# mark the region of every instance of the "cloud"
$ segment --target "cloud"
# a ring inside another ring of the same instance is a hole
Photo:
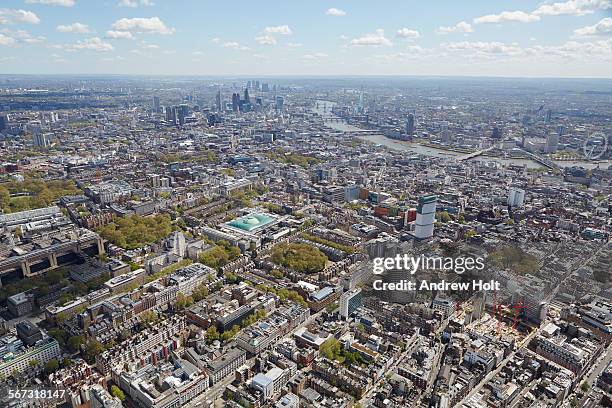
[[[69,49],[74,50],[90,50],[104,52],[113,51],[114,49],[113,45],[109,43],[104,42],[103,40],[98,37],[93,37],[82,41],[78,41],[74,44],[69,47]]]
[[[13,38],[0,33],[0,46],[11,46],[15,44],[16,42],[17,41]]]
[[[376,62],[391,63],[397,62],[397,63],[432,57],[435,56],[432,49],[427,49],[417,45],[407,47],[407,52],[401,52],[386,54],[373,55],[372,61]]]
[[[317,60],[324,59],[328,57],[328,55],[327,54],[318,52],[319,53],[307,54],[306,54],[300,57],[302,58],[300,59],[312,61]]]
[[[297,48],[303,46],[301,45],[303,44],[299,43],[288,42],[286,45],[291,48]]]
[[[462,21],[453,26],[440,26],[435,32],[442,35],[452,33],[470,33],[474,31],[471,24],[464,21]]]
[[[25,3],[30,4],[36,4],[49,5],[67,7],[71,7],[75,5],[75,1],[73,0],[26,0]]]
[[[24,30],[11,30],[6,28],[1,30],[0,29],[0,33],[5,35],[9,37],[19,43],[34,44],[43,42],[47,39],[43,36],[38,36],[34,37],[28,32]]]
[[[373,33],[369,33],[357,38],[352,39],[349,44],[352,46],[372,46],[376,47],[383,46],[393,46],[392,42],[385,37],[383,29],[378,29]]]
[[[277,41],[275,37],[271,35],[267,34],[263,35],[262,35],[255,38],[255,41],[263,45],[276,45]]]
[[[192,54],[194,56],[200,56],[204,55],[204,52],[200,51],[193,51]]]
[[[345,16],[346,14],[347,13],[343,10],[335,8],[329,8],[326,12],[325,14],[327,15],[334,16]]]
[[[396,33],[396,37],[400,38],[411,39],[416,39],[420,38],[420,34],[418,31],[407,28],[400,28]]]
[[[0,24],[12,24],[21,23],[36,24],[40,23],[39,17],[33,12],[20,9],[14,9],[0,8]]]
[[[291,35],[293,33],[288,25],[280,25],[278,26],[269,26],[264,28],[263,32],[267,34]]]
[[[211,39],[211,42],[215,44],[219,44],[221,41],[221,39],[217,37],[215,37]]]
[[[77,22],[74,23],[69,25],[58,25],[56,29],[58,32],[69,33],[89,33],[90,31],[88,25]]]
[[[544,4],[538,7],[532,14],[539,16],[549,15],[547,16],[566,15],[574,15],[578,16],[592,13],[597,10],[604,10],[612,8],[612,2],[609,0],[571,0],[563,2],[558,2],[550,4]]]
[[[156,4],[149,0],[121,0],[118,4],[119,7],[124,7],[135,8],[139,6],[153,6]]]
[[[131,32],[125,31],[118,31],[110,30],[106,32],[106,37],[110,39],[123,39],[132,40],[135,38],[134,37]]]
[[[544,57],[550,57],[558,61],[560,57],[562,61],[573,60],[582,61],[586,59],[590,61],[596,59],[609,61],[612,60],[612,39],[606,39],[589,42],[569,41],[561,45],[555,46],[549,46],[535,45],[525,50],[525,54],[540,60]]]
[[[225,48],[228,48],[236,50],[249,50],[249,48],[241,45],[237,42],[226,42],[221,45],[221,46]]]
[[[121,56],[117,55],[114,56],[101,58],[103,59],[100,60],[105,61],[111,61],[109,62],[116,61],[120,61],[125,60],[125,58]]]
[[[472,51],[479,55],[491,54],[495,54],[513,56],[521,54],[522,52],[521,48],[513,45],[509,45],[499,42],[487,42],[477,41],[475,42],[463,41],[461,42],[453,42],[442,44],[442,47],[454,51]]]
[[[288,25],[280,25],[278,26],[271,26],[265,27],[263,31],[255,39],[255,41],[263,45],[276,45],[277,41],[275,35],[291,35],[292,31]]]
[[[60,55],[58,54],[51,54],[50,57],[51,57],[51,61],[55,63],[65,63],[69,61],[67,60]]]
[[[123,18],[113,23],[112,28],[119,31],[127,31],[133,33],[141,33],[160,34],[167,35],[176,33],[176,29],[167,27],[165,23],[158,17],[153,17],[149,18]]]
[[[606,17],[601,20],[597,23],[593,25],[584,27],[574,30],[574,34],[577,36],[589,36],[608,35],[612,35],[612,18]]]
[[[491,23],[514,22],[528,23],[531,22],[539,21],[540,17],[536,15],[526,13],[522,11],[505,11],[499,14],[492,14],[479,17],[472,19],[475,24]]]

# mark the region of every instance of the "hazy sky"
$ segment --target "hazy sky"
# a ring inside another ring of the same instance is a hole
[[[307,0],[212,1],[206,0],[0,0],[0,74],[30,73],[254,75],[474,75],[499,76],[612,77],[612,0],[573,0],[554,2],[475,0],[347,0],[329,1]]]

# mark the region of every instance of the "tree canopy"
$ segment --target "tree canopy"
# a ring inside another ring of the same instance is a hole
[[[0,208],[6,213],[16,212],[45,207],[50,205],[61,197],[67,195],[74,195],[82,192],[75,184],[72,180],[47,180],[37,177],[26,177],[23,182],[15,181],[10,181],[6,183],[0,184]],[[24,193],[24,195],[10,198],[10,194]]]
[[[489,255],[489,258],[493,264],[501,268],[511,269],[520,274],[529,274],[536,273],[540,268],[540,264],[537,257],[526,252],[520,248],[511,246],[507,246],[496,250]]]
[[[237,247],[230,244],[226,241],[219,241],[214,247],[207,250],[198,257],[199,262],[212,268],[218,269],[233,261],[240,256],[240,249]]]
[[[151,217],[144,217],[137,215],[122,217],[117,217],[114,221],[99,229],[100,235],[105,239],[120,247],[127,249],[133,249],[141,247],[147,244],[156,242],[169,235],[173,229],[170,218],[166,215],[158,215]]]
[[[341,344],[337,339],[332,337],[321,344],[319,351],[322,356],[331,360],[335,360],[348,366],[355,365],[360,366],[369,363],[365,360],[364,360],[359,352],[352,352],[343,348]]]
[[[125,395],[123,391],[117,386],[116,385],[112,385],[110,390],[112,396],[117,398],[121,401],[124,401],[125,399]]]
[[[301,243],[283,243],[276,246],[272,252],[272,262],[303,273],[315,273],[323,270],[328,260],[325,254],[318,249],[310,245]]]
[[[50,359],[45,365],[45,372],[48,374],[50,374],[56,371],[59,367],[59,362],[55,359]]]

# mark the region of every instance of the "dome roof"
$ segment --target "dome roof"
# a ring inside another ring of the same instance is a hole
[[[257,218],[253,216],[246,217],[248,218],[243,219],[243,222],[250,225],[258,225],[260,222]]]

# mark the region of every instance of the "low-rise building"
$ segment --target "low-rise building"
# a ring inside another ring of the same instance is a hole
[[[16,373],[20,373],[24,371],[34,363],[40,367],[44,366],[49,360],[60,358],[61,352],[58,342],[54,339],[49,337],[45,337],[30,347],[17,347],[15,351],[11,351],[3,355],[0,364],[0,376],[6,378]],[[10,347],[9,341],[13,342],[17,340],[14,336],[11,340],[5,337],[0,339],[0,350],[5,347]]]

